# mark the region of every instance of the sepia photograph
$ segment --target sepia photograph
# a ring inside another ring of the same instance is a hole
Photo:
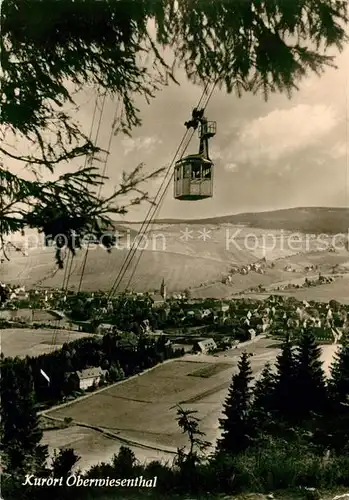
[[[1,8],[0,273],[0,492],[1,500],[163,500],[349,500],[349,0],[2,0]]]

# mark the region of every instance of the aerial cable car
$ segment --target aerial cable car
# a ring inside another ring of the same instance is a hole
[[[174,174],[174,198],[178,200],[187,201],[195,201],[213,197],[213,169],[214,165],[209,157],[208,140],[216,134],[216,122],[212,121],[208,121],[204,115],[204,109],[200,110],[195,108],[192,113],[192,119],[184,123],[187,128],[199,129],[199,138],[200,140],[199,153],[186,156],[182,158],[175,163]]]

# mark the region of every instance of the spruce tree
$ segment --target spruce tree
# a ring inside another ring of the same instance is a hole
[[[313,414],[322,415],[326,409],[327,405],[327,394],[326,381],[321,359],[321,348],[318,344],[314,335],[310,329],[304,329],[300,338],[296,356],[296,374],[297,408],[299,417],[303,419],[307,419]]]
[[[272,370],[270,363],[267,363],[264,368],[259,379],[257,380],[253,390],[253,414],[256,427],[259,431],[265,430],[270,427],[272,420],[273,405],[275,394],[275,375]]]
[[[337,352],[334,361],[331,366],[330,372],[331,376],[329,383],[330,391],[332,399],[340,404],[346,403],[349,393],[349,340],[344,340],[340,348]]]
[[[329,385],[331,400],[331,414],[327,420],[329,424],[327,433],[330,437],[330,446],[334,448],[337,452],[342,453],[349,452],[349,407],[348,403],[349,393],[349,341],[344,339],[344,342],[339,350],[331,367],[331,377],[329,381]]]
[[[276,363],[276,369],[275,388],[273,406],[274,413],[278,419],[285,421],[293,422],[295,419],[295,401],[296,397],[295,386],[295,376],[296,364],[289,335],[286,336],[281,347],[281,353],[277,356]]]
[[[4,460],[3,465],[4,469],[12,474],[32,473],[38,472],[44,468],[47,456],[47,447],[40,445],[43,433],[39,426],[33,389],[33,377],[28,363],[18,359],[6,358],[1,364],[1,384],[0,388],[1,398],[1,447]]]
[[[248,355],[245,351],[241,357],[238,364],[239,372],[233,376],[232,380],[225,403],[223,407],[223,413],[224,417],[219,420],[222,435],[217,444],[218,451],[228,452],[235,454],[239,453],[247,448],[251,440],[253,428],[251,414],[251,394],[250,383],[253,377]]]

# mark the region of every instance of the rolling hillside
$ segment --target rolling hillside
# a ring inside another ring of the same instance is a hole
[[[138,291],[159,289],[163,277],[172,290],[181,290],[190,286],[198,286],[205,280],[211,281],[228,271],[229,264],[217,260],[200,258],[167,252],[144,251],[141,260],[130,287]],[[18,257],[2,265],[1,280],[30,287],[36,284],[47,287],[61,287],[63,282],[64,270],[56,270],[54,262],[54,253],[51,249],[44,251],[31,251],[28,257]],[[97,249],[89,253],[83,280],[83,290],[109,290],[113,283],[127,255],[127,251],[114,250],[110,254],[102,249]],[[84,253],[80,251],[77,255],[69,282],[69,288],[77,289],[80,279]],[[121,285],[121,289],[126,285],[133,270],[132,264]],[[139,255],[137,251],[134,259],[135,263]]]
[[[182,291],[187,288],[196,289],[199,296],[224,296],[261,285],[265,286],[291,277],[284,269],[286,265],[291,265],[299,276],[304,275],[304,266],[317,264],[323,272],[331,272],[331,266],[349,264],[348,251],[332,253],[328,251],[334,238],[329,235],[320,247],[316,232],[320,225],[319,220],[327,224],[331,219],[334,229],[344,225],[344,216],[349,212],[342,209],[296,209],[256,214],[245,214],[195,221],[158,221],[139,243],[143,251],[130,286],[137,291],[158,290],[164,278],[169,291]],[[56,270],[53,249],[31,244],[26,256],[12,250],[10,262],[2,262],[0,269],[0,281],[31,286],[62,287],[64,270]],[[100,247],[90,247],[83,282],[83,290],[110,289],[133,243],[139,228],[134,224],[123,223],[115,228],[123,235],[110,254]],[[269,266],[263,275],[254,272],[247,275],[234,275],[232,287],[221,284],[222,278],[226,277],[232,268],[254,263],[262,258],[277,263],[273,268]],[[308,226],[311,234],[305,234],[299,238],[295,247],[290,243],[291,233],[284,228],[288,225],[294,225],[301,219],[301,214],[308,214],[302,227]],[[77,289],[83,267],[84,251],[80,250],[74,260],[68,287]],[[140,256],[138,250],[119,290],[126,286]],[[244,221],[246,225],[235,223],[231,221]],[[276,228],[267,230],[268,223]],[[321,211],[328,215],[321,216]],[[252,227],[258,224],[262,227]]]

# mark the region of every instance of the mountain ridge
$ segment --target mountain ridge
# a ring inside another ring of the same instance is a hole
[[[197,224],[230,224],[265,229],[281,229],[293,231],[317,233],[348,233],[349,223],[349,208],[343,207],[298,207],[260,212],[245,212],[236,214],[217,216],[208,218],[182,219],[167,218],[154,220],[152,224],[165,224],[169,225],[182,224],[192,225]],[[133,225],[142,224],[142,221],[118,221],[125,225]]]

